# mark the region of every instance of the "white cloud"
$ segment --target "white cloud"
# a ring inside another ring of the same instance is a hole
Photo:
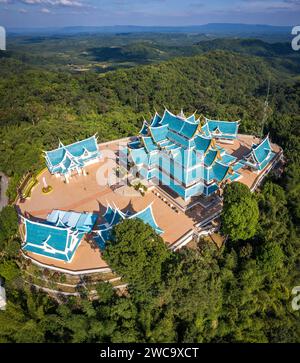
[[[39,11],[46,14],[48,14],[52,12],[47,8],[43,8]]]
[[[0,4],[9,4],[20,3],[28,5],[42,5],[55,6],[60,7],[58,6],[65,7],[84,7],[85,5],[79,0],[0,0]]]

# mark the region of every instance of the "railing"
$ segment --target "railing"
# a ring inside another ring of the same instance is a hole
[[[75,296],[80,297],[82,294],[79,292],[65,292],[44,287],[34,284],[31,283],[25,280],[24,281],[25,283],[36,288],[36,289],[41,290],[45,292],[57,295],[70,296]],[[129,285],[127,284],[121,284],[123,285],[113,286],[113,289],[122,289],[127,287]],[[91,290],[87,292],[91,295],[92,294],[97,294],[97,291],[95,290]]]
[[[258,178],[254,185],[250,188],[251,192],[255,191],[255,190],[261,183],[264,178],[276,165],[281,159],[283,156],[283,151],[281,150],[274,159],[271,164],[268,165],[268,166]]]
[[[162,194],[162,196],[168,200],[170,204],[172,204],[182,211],[183,212],[185,212],[185,209],[175,200],[168,194],[157,184],[155,184],[155,188]]]
[[[109,273],[113,272],[110,268],[106,267],[93,269],[74,271],[62,268],[56,267],[50,265],[44,264],[38,261],[33,258],[28,256],[21,250],[21,253],[24,258],[31,261],[34,264],[40,267],[50,269],[55,271],[64,273],[77,276],[77,275],[99,273]]]
[[[181,248],[190,242],[193,238],[194,233],[194,229],[192,229],[189,231],[182,237],[177,241],[170,246],[170,250],[175,251]]]
[[[202,221],[197,224],[196,226],[197,228],[202,227],[203,227],[214,220],[215,219],[221,215],[222,211],[218,211],[216,212]]]

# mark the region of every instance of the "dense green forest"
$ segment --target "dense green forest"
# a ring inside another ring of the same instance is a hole
[[[225,48],[221,50],[212,45],[212,49],[202,50],[203,54],[125,69],[120,69],[102,74],[91,71],[79,74],[45,68],[9,54],[0,54],[0,170],[11,177],[9,196],[13,198],[17,181],[27,170],[38,170],[44,166],[40,151],[57,146],[58,138],[67,143],[98,132],[99,141],[135,134],[142,124],[143,116],[149,118],[155,109],[162,113],[164,105],[174,112],[183,108],[186,113],[196,111],[207,116],[228,119],[241,119],[241,132],[259,135],[270,132],[271,139],[283,147],[287,162],[284,174],[280,180],[271,175],[261,189],[251,197],[251,207],[257,216],[250,227],[242,221],[246,227],[236,233],[226,230],[230,237],[225,246],[219,250],[212,244],[201,244],[196,251],[185,249],[178,253],[172,253],[166,249],[161,239],[148,227],[137,221],[126,221],[115,228],[115,242],[108,246],[105,256],[110,265],[129,282],[129,293],[124,296],[117,295],[110,285],[101,283],[97,288],[99,299],[92,302],[85,298],[80,299],[70,298],[62,305],[43,294],[30,291],[19,276],[17,251],[20,243],[16,230],[16,216],[13,208],[7,207],[0,213],[0,276],[5,279],[8,301],[7,311],[0,313],[0,342],[255,342],[300,342],[299,313],[291,310],[291,289],[299,284],[300,248],[299,232],[300,210],[300,82],[294,67],[287,67],[285,61],[286,55],[275,54],[276,61],[270,61],[270,57],[252,50],[247,52]],[[232,199],[233,193],[228,190],[228,211],[239,208],[248,196]],[[271,82],[267,122],[262,124],[265,98],[269,78]],[[135,264],[128,263],[131,255],[135,255]]]
[[[22,35],[9,37],[8,48],[5,56],[17,59],[28,65],[36,66],[53,71],[65,71],[74,73],[92,71],[103,73],[116,69],[133,67],[137,65],[154,64],[181,56],[193,56],[202,54],[210,50],[226,50],[264,57],[278,66],[287,67],[297,73],[297,65],[299,68],[299,55],[290,48],[290,35],[286,34],[282,40],[274,33],[267,37],[253,38],[253,34],[248,33],[250,38],[232,39],[220,34],[186,33],[153,33],[83,34],[71,35]]]

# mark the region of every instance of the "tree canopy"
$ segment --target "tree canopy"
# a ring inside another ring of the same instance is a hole
[[[95,285],[96,299],[88,299],[83,292],[81,298],[67,297],[56,300],[29,285],[27,276],[22,275],[18,253],[20,242],[17,232],[17,217],[13,208],[7,207],[0,212],[0,277],[4,278],[8,304],[6,311],[0,311],[0,342],[246,342],[300,342],[299,313],[291,309],[292,288],[299,284],[300,249],[299,226],[300,144],[300,81],[294,75],[295,63],[285,57],[273,59],[223,51],[214,51],[192,57],[100,74],[89,72],[82,74],[71,74],[58,68],[48,69],[37,67],[19,57],[0,57],[0,167],[10,178],[9,196],[13,199],[16,186],[21,176],[29,170],[35,171],[44,166],[40,150],[56,147],[59,137],[65,144],[98,132],[100,141],[136,134],[146,116],[156,108],[161,112],[164,104],[176,113],[183,107],[186,113],[197,111],[213,118],[241,119],[240,132],[253,134],[270,133],[271,140],[282,146],[287,162],[282,178],[272,174],[256,193],[252,193],[238,182],[225,187],[222,232],[230,237],[221,250],[206,241],[193,250],[186,248],[172,254],[151,228],[140,221],[126,221],[115,228],[114,240],[109,243],[105,255],[117,274],[124,276],[129,285],[128,291],[121,296],[108,282]],[[270,99],[266,123],[262,124],[267,82],[271,78]],[[273,45],[272,52],[278,53],[278,45]],[[260,53],[259,49],[251,50],[252,55]],[[225,50],[229,43],[221,42]],[[233,42],[235,51],[240,45]]]
[[[250,239],[255,235],[258,222],[259,214],[258,204],[254,195],[252,195],[248,187],[240,182],[234,182],[225,186],[223,197],[223,209],[221,217],[221,223],[222,233],[226,235],[228,234],[233,241]]]
[[[144,224],[140,219],[127,219],[115,226],[112,240],[108,244],[104,253],[104,257],[112,268],[116,270],[138,289],[149,290],[154,289],[157,284],[161,281],[163,269],[163,265],[170,256],[170,254],[162,238],[156,234],[154,230],[148,225]]]

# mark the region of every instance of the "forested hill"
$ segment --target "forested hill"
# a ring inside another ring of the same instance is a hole
[[[292,49],[290,42],[282,43],[268,43],[258,39],[217,39],[209,41],[201,41],[197,43],[199,48],[198,51],[207,52],[217,50],[225,50],[240,53],[246,55],[250,55],[262,57],[273,67],[277,69],[281,72],[291,73],[297,76],[299,75],[300,63],[300,59],[299,54]],[[284,79],[287,75],[285,73]]]
[[[175,112],[183,108],[186,113],[197,111],[210,117],[236,120],[241,119],[241,132],[260,133],[268,80],[271,79],[271,106],[269,110],[269,123],[278,118],[283,124],[282,110],[284,106],[284,118],[290,118],[299,113],[299,94],[294,94],[293,87],[297,90],[299,86],[288,73],[283,73],[261,58],[236,54],[225,51],[213,51],[195,57],[179,58],[153,65],[143,66],[101,74],[90,72],[75,75],[67,72],[53,72],[23,64],[21,61],[4,57],[0,59],[0,136],[3,141],[0,145],[0,169],[9,175],[17,178],[29,169],[40,168],[43,164],[40,150],[56,147],[58,138],[67,143],[98,132],[100,141],[136,134],[141,125],[143,117],[149,118],[154,109],[163,112],[163,105]],[[267,124],[264,132],[268,131]]]
[[[104,75],[98,75],[94,73],[87,73],[83,75],[73,75],[66,73],[45,71],[36,67],[31,67],[13,59],[1,58],[0,79],[0,125],[19,125],[25,122],[37,126],[46,119],[60,119],[69,117],[95,120],[100,116],[117,110],[126,108],[135,113],[143,113],[147,118],[149,112],[153,112],[154,108],[162,111],[164,105],[173,110],[184,109],[188,112],[198,111],[212,117],[243,119],[243,129],[253,131],[261,115],[257,115],[262,105],[260,98],[265,96],[267,83],[269,78],[276,84],[282,81],[280,74],[261,59],[243,56],[222,51],[217,51],[198,56],[187,58],[180,58],[158,64],[111,72]],[[122,124],[116,134],[108,135],[104,123],[95,124],[103,138],[117,136],[133,131],[132,126],[128,129]],[[132,121],[128,120],[128,125],[132,125]],[[137,127],[141,124],[133,122]],[[141,121],[141,114],[137,117]]]
[[[201,41],[196,44],[205,52],[215,50],[225,50],[243,53],[243,54],[261,56],[267,57],[278,56],[287,56],[294,55],[298,57],[297,53],[293,50],[290,43],[268,43],[258,39],[214,39],[216,40],[205,41]]]
[[[58,146],[58,138],[67,143],[98,132],[100,141],[136,134],[144,117],[149,118],[155,107],[161,113],[164,105],[177,113],[182,107],[186,113],[197,111],[211,117],[241,120],[241,131],[257,134],[269,132],[272,139],[283,147],[287,162],[283,176],[279,179],[270,175],[258,192],[253,194],[245,187],[239,192],[246,195],[241,204],[233,203],[231,213],[240,222],[237,229],[244,229],[248,223],[247,214],[239,212],[248,209],[256,211],[256,220],[251,235],[243,235],[241,240],[228,240],[220,251],[211,243],[202,243],[196,251],[188,249],[172,255],[157,235],[140,221],[129,220],[116,228],[116,244],[111,243],[105,253],[105,257],[114,270],[129,282],[129,295],[119,297],[108,283],[96,285],[99,301],[69,298],[64,304],[58,304],[44,294],[35,293],[21,282],[18,256],[20,241],[17,236],[17,216],[13,207],[6,207],[0,214],[0,277],[4,277],[8,303],[7,310],[0,314],[0,342],[187,342],[300,342],[299,311],[292,311],[292,289],[299,284],[300,248],[299,230],[300,210],[300,82],[287,67],[279,67],[266,58],[223,51],[210,51],[202,55],[100,74],[93,72],[73,75],[69,72],[56,72],[36,67],[10,57],[0,58],[0,170],[11,176],[9,191],[12,200],[19,179],[28,169],[37,170],[45,166],[40,151]],[[269,78],[271,83],[267,120],[262,131],[263,112]],[[226,196],[236,195],[237,190],[232,183]],[[55,279],[50,271],[35,276]],[[225,197],[225,204],[230,207],[230,198]],[[286,65],[284,57],[279,60]]]

